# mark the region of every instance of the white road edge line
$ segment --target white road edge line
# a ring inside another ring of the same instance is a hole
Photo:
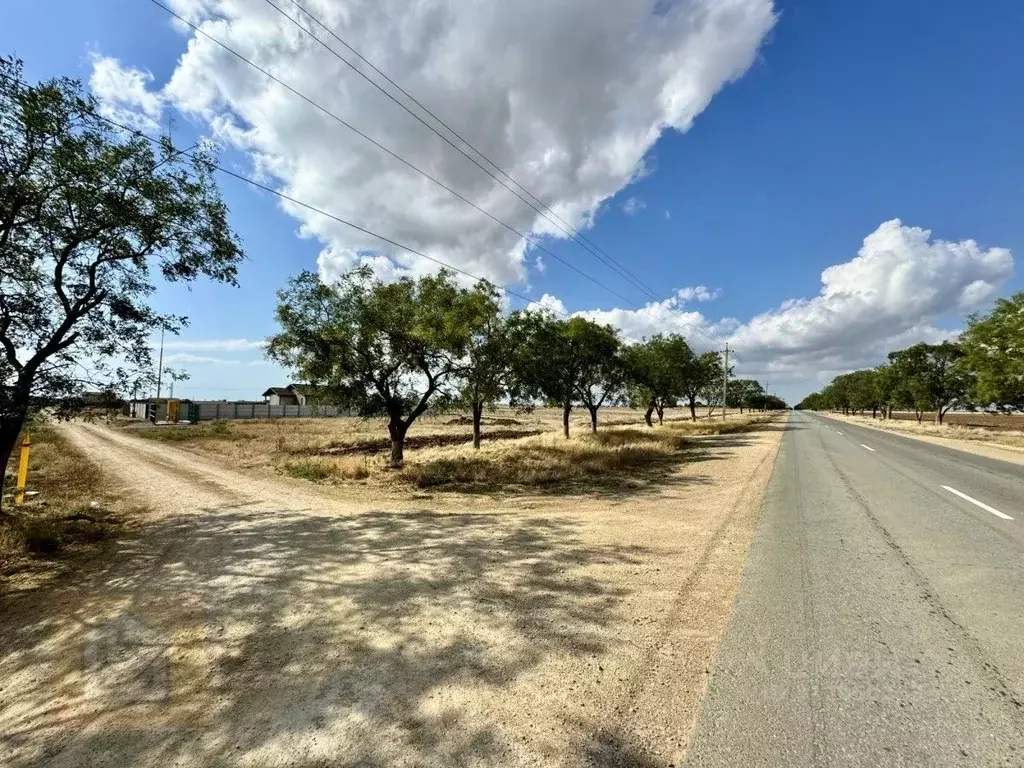
[[[837,430],[836,429],[837,434],[838,434],[842,436],[844,434],[841,431]]]
[[[1011,521],[1015,519],[1007,515],[982,502],[979,501],[960,491],[948,486],[942,486],[942,488],[959,497],[989,512],[1002,519]]]
[[[876,452],[875,449],[872,448],[864,444],[861,444],[861,448],[862,447],[871,452]]]

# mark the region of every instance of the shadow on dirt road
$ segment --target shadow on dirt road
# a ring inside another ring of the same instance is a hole
[[[545,760],[545,739],[516,744],[501,727],[512,703],[505,693],[553,654],[569,669],[617,642],[617,604],[629,594],[583,572],[593,566],[627,570],[640,564],[644,548],[586,545],[573,521],[501,514],[445,514],[428,511],[326,516],[303,510],[280,512],[223,507],[155,523],[145,537],[124,543],[116,561],[74,583],[9,597],[3,604],[4,626],[0,633],[0,762],[13,766],[150,765],[223,766],[227,765],[354,766],[508,764]],[[603,764],[604,747],[580,744],[580,752]],[[569,728],[565,723],[536,722],[537,732]],[[564,685],[550,695],[572,699]]]

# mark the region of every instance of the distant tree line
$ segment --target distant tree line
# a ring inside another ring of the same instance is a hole
[[[481,446],[483,411],[502,403],[523,407],[542,404],[561,408],[564,434],[569,437],[571,412],[584,407],[596,432],[602,406],[626,404],[645,410],[647,425],[663,421],[666,409],[685,404],[694,420],[699,402],[713,409],[721,406],[724,379],[723,360],[717,352],[696,353],[681,335],[657,335],[639,344],[625,344],[616,330],[579,316],[561,320],[548,310],[503,312],[497,288],[483,281],[470,288],[460,286],[450,272],[389,283],[378,281],[367,267],[351,271],[334,284],[326,284],[313,272],[303,272],[278,293],[277,318],[282,330],[268,340],[267,356],[291,369],[304,380],[324,387],[335,403],[369,415],[386,415],[391,445],[390,464],[402,466],[405,436],[413,423],[429,409],[465,409],[472,413],[474,447]],[[758,409],[785,408],[785,403],[767,394],[755,380],[732,380],[726,393],[728,407]]]
[[[891,417],[893,410],[912,410],[921,422],[925,413],[935,412],[936,423],[942,424],[946,413],[953,407],[971,408],[993,404],[1024,409],[1024,291],[1009,298],[998,299],[991,313],[971,315],[967,321],[967,328],[958,340],[934,344],[921,343],[888,354],[888,362],[875,368],[856,371],[838,376],[822,390],[810,395],[797,405],[797,409],[841,411],[845,414],[871,411],[873,416]]]

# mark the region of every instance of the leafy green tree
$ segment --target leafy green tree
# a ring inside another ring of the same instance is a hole
[[[871,418],[876,418],[878,409],[881,409],[883,419],[889,418],[892,414],[892,404],[896,389],[896,374],[891,365],[881,365],[875,368],[874,389],[874,400],[875,404],[872,408]]]
[[[479,449],[481,444],[482,416],[485,408],[491,407],[509,395],[512,384],[514,348],[517,343],[518,315],[506,317],[500,314],[497,291],[492,288],[491,303],[484,315],[483,321],[471,334],[467,345],[465,366],[459,377],[457,403],[471,410],[473,429],[473,447]]]
[[[872,369],[863,369],[842,376],[850,401],[850,406],[853,410],[863,412],[868,409],[877,412],[876,372]]]
[[[709,415],[713,412],[714,408],[721,403],[723,392],[723,363],[721,355],[717,352],[705,352],[699,356],[695,356],[684,375],[683,382],[684,394],[688,402],[692,420],[696,421],[696,401],[701,398],[709,406]]]
[[[578,324],[573,322],[579,318],[574,318],[567,323],[569,333],[574,335],[574,340],[580,352],[581,364],[576,396],[590,414],[592,431],[597,432],[599,409],[608,402],[615,402],[623,393],[626,381],[625,367],[619,354],[620,342],[617,331],[608,326],[604,326],[588,321]]]
[[[656,335],[643,343],[630,347],[623,351],[623,359],[628,381],[628,398],[633,406],[645,409],[645,422],[653,427],[652,414],[658,412],[659,423],[663,423],[665,408],[674,407],[683,395],[685,378],[691,370],[695,359],[694,353],[684,338],[676,333],[667,336]]]
[[[607,377],[611,373],[610,362],[618,347],[618,338],[613,330],[581,317],[559,320],[548,312],[525,312],[522,321],[522,343],[516,353],[516,400],[543,400],[563,410],[563,429],[566,439],[570,434],[570,415],[575,403],[582,401],[584,391],[590,392],[588,408],[596,405],[591,417],[596,423],[596,410],[605,399],[600,391],[611,383]]]
[[[731,379],[728,383],[728,407],[738,408],[742,414],[744,408],[755,409],[765,407],[767,394],[760,383],[753,379]]]
[[[209,155],[201,150],[183,154],[166,141],[157,146],[135,135],[118,132],[99,116],[97,104],[75,80],[60,78],[33,85],[24,84],[22,62],[0,57],[0,375],[0,468],[6,465],[29,413],[42,404],[67,404],[85,386],[124,392],[153,369],[148,339],[155,329],[178,332],[187,318],[158,313],[147,304],[156,274],[165,281],[190,282],[202,276],[233,285],[243,253],[227,222],[228,212],[216,184]]]
[[[303,272],[278,293],[277,319],[282,329],[268,340],[267,357],[290,368],[305,381],[327,388],[336,403],[359,409],[363,414],[386,414],[391,445],[389,465],[396,468],[404,464],[404,442],[410,426],[438,399],[454,400],[459,377],[468,371],[467,357],[473,340],[498,311],[492,285],[480,283],[470,290],[457,285],[448,271],[414,280],[406,277],[388,285],[374,278],[370,269],[365,267],[348,272],[337,284],[325,285],[314,272]]]
[[[902,397],[912,405],[920,422],[924,412],[931,410],[936,411],[936,422],[941,425],[947,411],[955,405],[967,404],[971,400],[974,390],[974,376],[963,364],[964,353],[959,344],[947,341],[936,345],[922,343],[889,354],[890,364],[895,368]]]
[[[992,312],[987,315],[971,315],[968,319],[968,328],[962,335],[960,340],[964,353],[964,363],[968,369],[977,373],[977,393],[979,402],[1005,404],[1024,408],[1024,292],[1020,292],[1009,298],[998,299]]]

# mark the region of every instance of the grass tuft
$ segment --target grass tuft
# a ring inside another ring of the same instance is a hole
[[[335,468],[334,464],[326,460],[311,458],[293,459],[284,461],[281,465],[282,472],[290,476],[316,482],[325,480],[335,474]]]

